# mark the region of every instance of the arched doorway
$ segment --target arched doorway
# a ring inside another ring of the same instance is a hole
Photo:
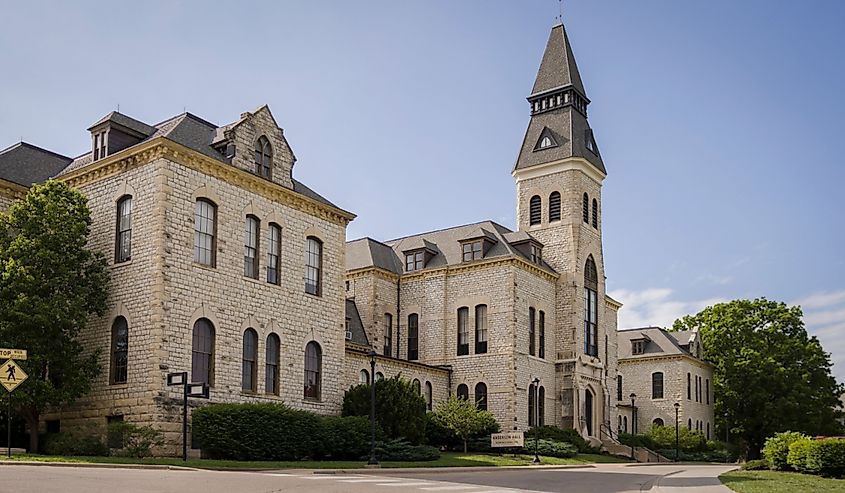
[[[594,398],[592,393],[589,389],[585,389],[585,407],[584,414],[586,431],[588,436],[593,436],[593,404]]]

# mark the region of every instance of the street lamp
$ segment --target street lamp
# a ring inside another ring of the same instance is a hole
[[[535,441],[534,445],[535,456],[533,460],[533,464],[537,465],[541,463],[539,458],[538,451],[538,437],[539,433],[537,430],[539,423],[539,385],[540,379],[535,377],[535,378],[532,382],[533,386],[534,398],[534,435]]]
[[[728,414],[727,410],[724,414],[726,433],[725,445],[726,449],[726,464],[728,463],[730,454],[729,453],[729,433],[728,418]]]
[[[679,462],[679,412],[680,404],[676,402],[674,405],[675,411],[676,423],[675,421],[676,441],[676,447],[675,462]]]
[[[636,461],[635,456],[634,438],[636,434],[636,413],[635,402],[636,394],[631,392],[630,396],[631,400],[632,416],[632,425],[631,429],[632,433],[631,450],[631,459]]]
[[[375,382],[376,384],[375,374],[376,358],[377,354],[374,350],[370,350],[367,354],[370,359],[371,373],[370,377],[371,397],[370,419],[371,423],[371,445],[370,456],[368,462],[368,467],[378,467],[379,463],[375,454]]]

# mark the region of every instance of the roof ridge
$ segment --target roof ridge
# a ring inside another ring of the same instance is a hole
[[[392,242],[396,242],[413,237],[429,235],[446,231],[466,227],[480,225],[486,223],[490,223],[498,225],[495,221],[489,219],[471,223],[449,227],[442,228],[426,232],[408,235],[388,240],[382,243]]]
[[[3,154],[12,150],[18,147],[26,147],[35,150],[51,154],[51,155],[70,161],[74,160],[72,158],[58,153],[24,141],[20,141],[4,149],[0,150],[0,154]]]

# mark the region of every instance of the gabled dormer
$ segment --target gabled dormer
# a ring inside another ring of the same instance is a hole
[[[117,112],[111,112],[89,128],[92,138],[92,150],[93,162],[121,151],[138,143],[154,134],[157,130],[156,128]]]
[[[510,240],[510,244],[532,262],[538,265],[543,265],[543,259],[542,255],[543,245],[535,238],[523,232],[518,232],[511,235],[514,239]]]
[[[405,273],[414,272],[424,269],[428,263],[438,252],[435,244],[421,238],[416,244],[411,244],[402,252],[405,260]]]
[[[495,234],[482,228],[477,228],[468,235],[459,240],[461,247],[462,257],[462,261],[466,262],[483,259],[490,248],[499,241]]]
[[[648,345],[651,340],[647,335],[641,333],[641,337],[631,339],[631,354],[634,355],[644,354]]]

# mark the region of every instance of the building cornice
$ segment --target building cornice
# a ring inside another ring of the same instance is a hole
[[[477,271],[492,267],[504,265],[511,265],[522,269],[536,275],[543,277],[552,282],[559,278],[559,274],[551,272],[517,256],[504,256],[470,262],[463,264],[452,265],[429,269],[424,269],[399,275],[378,267],[369,267],[347,271],[346,278],[353,279],[373,274],[394,282],[398,280],[402,282],[413,281],[430,277]]]
[[[428,365],[423,363],[412,361],[381,355],[377,355],[376,358],[377,364],[379,360],[385,360],[397,365],[419,370],[434,371],[441,372],[447,375],[452,369],[444,367]],[[347,341],[345,349],[346,353],[355,353],[366,358],[370,357],[366,354],[372,349],[368,346],[365,346]]]
[[[511,173],[517,183],[524,180],[540,177],[555,173],[573,170],[581,171],[599,184],[606,178],[606,174],[603,173],[587,160],[579,157],[568,157],[568,158],[515,170]]]
[[[351,280],[359,278],[366,277],[370,275],[373,275],[395,283],[399,279],[399,275],[385,269],[377,267],[366,267],[347,271],[345,275],[347,280]]]
[[[15,200],[23,199],[28,192],[28,188],[24,186],[4,179],[0,179],[0,195],[6,196]]]
[[[354,214],[318,201],[285,187],[186,147],[164,137],[157,137],[63,175],[58,178],[77,188],[89,184],[114,176],[129,169],[147,164],[161,158],[177,163],[199,172],[253,192],[274,201],[322,218],[340,226],[345,226],[355,218]]]
[[[657,361],[680,360],[686,360],[698,366],[713,369],[713,365],[706,361],[695,358],[690,355],[680,354],[659,354],[654,356],[642,357],[638,357],[618,358],[618,364],[627,363],[637,363],[641,362],[648,363]]]

